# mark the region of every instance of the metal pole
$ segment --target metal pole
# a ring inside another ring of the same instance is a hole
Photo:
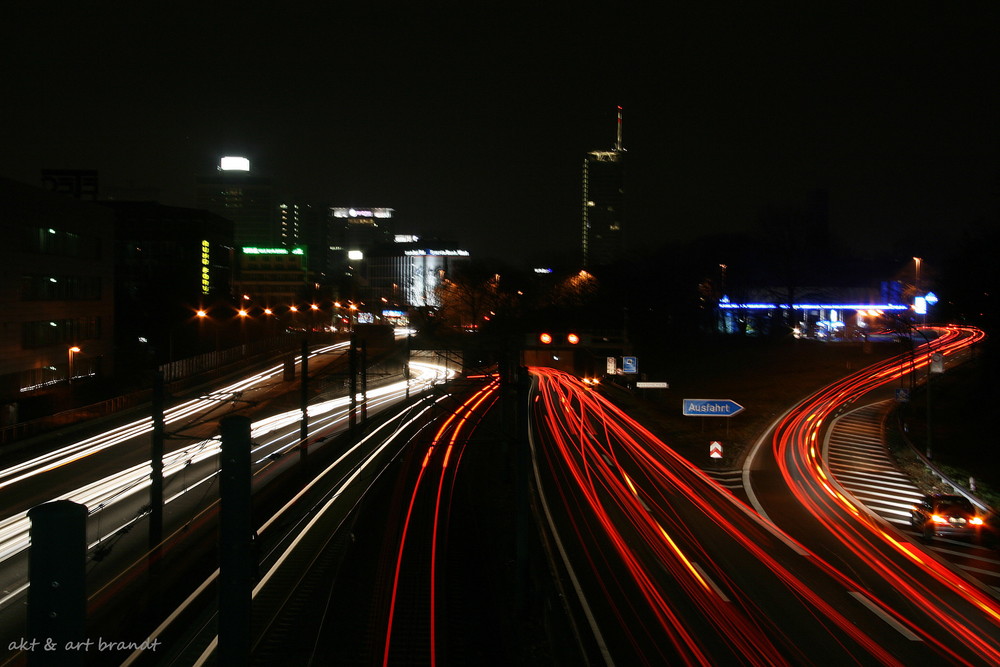
[[[361,412],[361,422],[364,423],[367,421],[367,341],[361,341],[361,391],[362,395]]]
[[[156,550],[162,541],[163,531],[163,459],[165,447],[164,418],[164,377],[161,369],[154,372],[152,400],[152,423],[151,468],[149,544],[150,550]],[[151,554],[155,560],[156,554]]]
[[[931,419],[931,369],[930,346],[928,340],[928,353],[926,391],[926,458],[932,459],[932,442]]]
[[[253,550],[251,512],[250,439],[250,419],[245,416],[229,416],[221,419],[220,498],[220,561],[219,590],[218,665],[249,665],[252,577],[255,564],[251,562]]]
[[[300,394],[301,422],[300,420],[300,443],[299,447],[300,455],[300,461],[304,461],[307,456],[307,441],[309,432],[308,415],[308,357],[309,349],[307,336],[303,338],[301,346],[301,371]]]
[[[930,342],[925,333],[916,327],[911,325],[912,330],[921,335],[925,342],[927,350],[927,368],[926,391],[926,458],[932,459],[932,442],[931,419],[931,349]],[[911,354],[913,358],[915,364],[915,354]]]
[[[85,640],[86,622],[86,529],[87,507],[68,500],[58,500],[31,508],[27,513],[31,523],[28,563],[27,637],[9,647],[26,652],[28,667],[49,666],[56,667],[84,665],[89,645]]]
[[[405,396],[406,400],[410,398],[410,368],[411,346],[411,335],[407,333],[406,341],[404,367],[403,369],[404,375],[404,379],[406,383]]]
[[[348,389],[349,393],[349,428],[354,428],[356,424],[357,396],[357,367],[355,338],[353,332],[350,339],[348,361],[349,385]]]

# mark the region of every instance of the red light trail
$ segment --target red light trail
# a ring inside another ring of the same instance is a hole
[[[395,564],[383,653],[383,665],[393,664],[394,630],[407,558],[421,563],[426,556],[412,553],[424,545],[424,541],[417,541],[411,533],[416,517],[420,517],[422,526],[430,522],[429,542],[430,546],[426,593],[428,606],[427,663],[435,666],[439,660],[438,631],[437,623],[439,614],[437,597],[439,570],[439,545],[447,525],[451,493],[465,447],[471,432],[496,400],[499,382],[495,377],[491,382],[478,390],[450,413],[437,429],[429,443],[412,489],[396,551]],[[427,487],[436,475],[437,481],[433,494],[432,510],[426,515],[429,500]],[[435,458],[440,459],[440,465],[431,465]],[[411,645],[404,650],[413,650]]]
[[[827,387],[804,401],[788,414],[775,430],[772,440],[773,453],[787,487],[802,506],[842,545],[889,584],[898,596],[917,609],[918,613],[905,615],[895,608],[900,605],[868,591],[871,601],[926,642],[935,643],[941,633],[954,638],[972,654],[994,664],[1000,663],[1000,607],[995,599],[894,529],[888,528],[858,507],[827,470],[822,457],[820,442],[824,426],[845,403],[855,401],[868,392],[927,366],[933,354],[953,355],[985,337],[981,330],[965,327],[935,328],[940,336],[918,347],[911,355],[901,355],[866,368]],[[963,662],[965,658],[949,649],[942,648],[954,661]]]
[[[619,620],[633,656],[654,664],[660,662],[709,665],[736,656],[751,665],[791,664],[801,659],[793,636],[782,636],[778,625],[761,616],[750,594],[740,590],[726,568],[690,526],[690,520],[673,507],[682,496],[701,513],[701,520],[722,530],[743,551],[765,566],[792,597],[803,602],[837,644],[834,633],[846,636],[884,664],[898,664],[894,658],[806,585],[796,574],[759,545],[764,542],[781,543],[774,535],[767,536],[759,518],[621,411],[568,374],[546,368],[532,368],[539,380],[540,407],[535,414],[545,426],[544,454],[578,538],[603,591]],[[612,583],[624,590],[636,588],[644,604],[640,613],[635,600],[623,592],[629,609],[623,609]],[[711,643],[704,638],[705,627],[719,629]],[[655,628],[643,622],[647,611],[656,622]],[[606,541],[613,547],[609,552],[600,545]],[[665,637],[671,650],[660,648]],[[687,600],[681,605],[678,593]],[[671,576],[665,583],[664,570]]]
[[[596,634],[618,638],[612,651],[648,663],[714,664],[735,657],[748,664],[798,664],[824,660],[905,665],[907,652],[913,658],[936,654],[951,664],[1000,663],[996,628],[1000,615],[995,600],[904,539],[876,524],[842,492],[824,469],[817,440],[835,410],[875,386],[889,383],[930,363],[932,353],[952,354],[983,338],[979,330],[950,327],[912,356],[904,355],[863,370],[823,390],[788,414],[774,437],[774,446],[793,496],[818,517],[827,530],[868,564],[879,577],[914,602],[933,623],[870,589],[853,569],[846,575],[732,496],[608,401],[566,373],[549,368],[532,368],[538,391],[531,405],[538,435],[536,472],[542,490],[555,489],[555,510],[571,527],[573,549],[583,556],[575,561],[590,567],[579,576],[592,584],[584,591],[604,609]],[[892,547],[895,559],[868,546],[871,539]],[[923,578],[946,586],[945,592],[925,587]],[[813,648],[807,656],[803,651],[803,636]],[[912,563],[920,566],[919,575],[905,569]],[[840,509],[830,519],[828,502]]]

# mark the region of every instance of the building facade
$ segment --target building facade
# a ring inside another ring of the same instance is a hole
[[[282,248],[273,248],[246,246],[238,250],[238,264],[237,279],[234,286],[239,301],[245,301],[255,308],[279,309],[283,311],[303,305],[310,285],[308,266],[308,253],[304,247]]]
[[[195,310],[232,301],[233,224],[230,220],[205,210],[168,206],[152,202],[100,202],[114,215],[115,237],[115,294],[117,311],[129,315],[119,319],[116,333],[119,349],[145,364],[150,357],[161,362],[173,359],[193,348],[190,321]]]
[[[4,310],[0,324],[0,401],[9,407],[21,398],[73,380],[113,374],[115,353],[114,261],[113,248],[114,221],[111,212],[101,206],[0,178],[0,229],[8,242],[0,246],[0,301]]]
[[[383,303],[413,308],[432,308],[438,306],[437,288],[448,276],[453,275],[458,267],[469,262],[470,253],[454,244],[437,241],[424,242],[408,240],[400,243],[383,244],[373,249],[365,258],[365,283],[364,298],[369,303]]]
[[[392,243],[392,220],[395,209],[384,207],[329,207],[328,212],[324,267],[327,280],[340,298],[355,300],[363,298],[363,294],[368,294],[364,260],[374,249]]]
[[[383,207],[373,208],[331,207],[329,211],[331,224],[331,239],[334,244],[348,251],[355,250],[363,251],[376,245],[391,242],[393,237],[392,224],[394,209]]]

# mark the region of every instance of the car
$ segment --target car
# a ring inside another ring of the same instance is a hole
[[[938,494],[925,496],[911,508],[911,525],[927,539],[937,536],[967,537],[979,544],[985,525],[984,517],[965,496]]]

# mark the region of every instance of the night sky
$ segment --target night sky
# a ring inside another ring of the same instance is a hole
[[[0,175],[38,186],[42,168],[98,169],[102,187],[155,188],[163,204],[194,206],[194,175],[212,170],[221,154],[246,154],[256,171],[272,175],[280,192],[340,205],[394,207],[401,230],[456,239],[477,255],[518,255],[532,260],[578,252],[581,162],[586,151],[613,147],[616,105],[624,106],[629,244],[636,249],[713,233],[752,229],[765,206],[799,207],[814,188],[829,191],[831,228],[837,240],[855,247],[903,246],[914,253],[944,247],[963,230],[998,221],[998,4],[994,2],[932,3],[670,3],[655,13],[624,10],[625,3],[569,3],[575,10],[517,9],[516,3],[364,3],[365,9],[316,8],[314,3],[281,3],[281,9],[253,10],[257,3],[55,3],[7,11],[3,48]]]

